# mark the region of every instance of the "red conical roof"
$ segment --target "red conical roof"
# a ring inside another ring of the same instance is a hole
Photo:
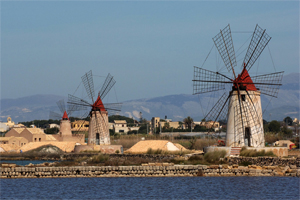
[[[68,116],[66,111],[65,110],[62,118],[62,120],[66,119],[69,120]]]
[[[239,74],[237,78],[234,81],[234,88],[237,89],[236,84],[245,86],[247,91],[256,91],[257,89],[254,84],[247,70],[244,68],[241,74]]]
[[[95,102],[92,107],[94,108],[92,109],[99,109],[101,111],[106,111],[105,107],[104,106],[100,97],[99,95],[97,99]]]

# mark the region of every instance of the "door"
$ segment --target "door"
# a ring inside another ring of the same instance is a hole
[[[96,133],[96,145],[99,145],[100,143],[99,137],[99,133]]]
[[[245,127],[245,145],[250,147],[251,146],[251,142],[250,137],[251,139],[250,127]]]

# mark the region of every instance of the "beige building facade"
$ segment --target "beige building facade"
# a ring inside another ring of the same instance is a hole
[[[8,137],[0,137],[0,144],[4,144],[17,145],[21,147],[22,146],[28,143],[28,140],[26,138],[22,137],[17,137],[12,136]]]
[[[89,125],[89,121],[81,120],[76,120],[73,122],[71,122],[71,130],[74,131],[88,131]]]

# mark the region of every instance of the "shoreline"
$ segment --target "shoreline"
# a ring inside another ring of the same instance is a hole
[[[1,179],[28,178],[67,178],[90,177],[176,177],[201,176],[205,177],[228,176],[271,176],[300,177],[300,169],[296,165],[292,165],[283,167],[277,166],[262,166],[251,165],[247,166],[229,165],[212,165],[208,166],[204,165],[171,165],[168,163],[162,163],[163,166],[156,166],[150,164],[146,166],[82,166],[56,167],[0,167],[0,175]]]

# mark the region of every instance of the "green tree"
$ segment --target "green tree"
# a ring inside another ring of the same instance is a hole
[[[284,134],[284,135],[288,137],[292,137],[292,129],[291,131],[288,127],[287,129],[287,126],[283,126],[281,130]]]
[[[193,119],[189,116],[183,120],[184,124],[189,127],[188,128],[188,129],[192,129],[191,128],[193,121]]]
[[[278,121],[275,120],[271,121],[268,125],[268,130],[271,132],[279,132],[280,130],[280,123]]]
[[[44,132],[47,134],[57,134],[59,132],[59,128],[55,127],[46,129],[45,130]]]
[[[166,122],[163,127],[163,131],[165,131],[165,132],[169,130],[170,129],[170,125],[169,122]]]
[[[205,126],[196,125],[194,128],[194,132],[206,132],[207,130]]]
[[[179,121],[178,123],[179,123],[178,129],[182,129],[183,122]]]
[[[294,123],[293,122],[292,118],[288,116],[289,117],[285,117],[283,121],[284,121],[284,123],[288,125],[289,126],[290,126]]]

